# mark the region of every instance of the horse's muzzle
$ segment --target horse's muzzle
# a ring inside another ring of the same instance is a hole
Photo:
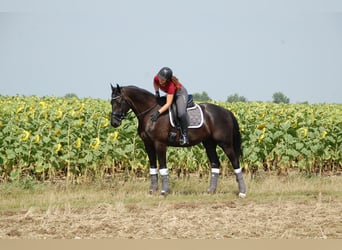
[[[111,119],[111,125],[115,128],[120,126],[121,125],[121,121],[116,121],[118,120]]]
[[[123,119],[124,119],[124,115],[116,113],[113,112],[111,116],[111,125],[116,128],[116,127],[120,126]]]

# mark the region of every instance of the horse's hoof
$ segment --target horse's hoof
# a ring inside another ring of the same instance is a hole
[[[163,196],[167,196],[169,192],[170,191],[163,190],[162,189],[160,194]]]
[[[209,194],[215,194],[216,193],[216,189],[208,189],[207,192]]]
[[[153,189],[149,190],[149,194],[152,195],[156,193],[158,191],[156,190],[151,190]]]
[[[246,197],[246,193],[239,193],[238,197],[239,195],[239,198],[245,198]]]
[[[158,190],[158,186],[153,186],[155,187],[150,187],[149,192],[151,195],[157,192]]]

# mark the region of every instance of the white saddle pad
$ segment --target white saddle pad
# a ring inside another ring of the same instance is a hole
[[[193,107],[187,108],[187,112],[189,116],[189,124],[188,128],[200,128],[203,124],[203,112],[201,108],[198,104],[194,104],[196,105]],[[169,113],[170,123],[172,127],[175,127],[171,109],[169,109]]]

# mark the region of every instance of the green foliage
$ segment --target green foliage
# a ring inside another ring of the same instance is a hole
[[[202,93],[194,93],[193,96],[194,101],[203,102],[207,102],[211,100],[211,99],[207,93],[203,91]]]
[[[90,99],[76,99],[48,97],[44,98],[30,97],[10,97],[1,99],[0,115],[2,119],[0,123],[0,155],[3,165],[0,171],[0,175],[7,176],[12,180],[20,178],[22,174],[32,174],[42,179],[49,178],[53,176],[64,175],[68,176],[83,174],[90,168],[96,169],[100,165],[111,165],[114,159],[109,155],[118,142],[113,129],[109,126],[110,106],[108,102]]]
[[[0,180],[20,181],[30,176],[35,180],[50,180],[56,178],[66,178],[73,181],[79,178],[101,178],[108,174],[114,174],[118,172],[125,172],[129,174],[148,174],[148,160],[142,140],[137,136],[137,120],[131,111],[118,129],[110,126],[110,117],[111,107],[109,101],[90,99],[77,99],[46,97],[42,98],[34,97],[16,97],[0,97]],[[239,121],[242,138],[244,155],[242,159],[242,165],[247,171],[262,168],[270,170],[285,171],[290,168],[308,172],[341,171],[342,159],[342,104],[323,104],[317,105],[301,104],[239,103],[218,103],[222,106],[233,111]],[[209,173],[209,163],[203,145],[189,148],[168,148],[168,167],[175,170],[179,169],[186,172]],[[230,163],[221,150],[218,151],[222,166],[230,168]]]
[[[290,99],[281,92],[277,92],[273,94],[272,99],[273,97],[273,102],[276,103],[290,103]]]
[[[239,96],[236,92],[235,94],[228,96],[226,102],[247,102],[247,99],[243,96]]]
[[[74,93],[69,93],[64,96],[66,98],[78,98],[78,96]]]
[[[342,111],[342,105],[315,105],[299,104],[295,105],[285,104],[274,104],[252,103],[245,106],[239,105],[238,109],[231,107],[236,112],[240,122],[243,136],[243,140],[244,156],[243,161],[246,168],[254,167],[280,171],[286,170],[290,168],[296,168],[302,171],[315,172],[321,172],[326,170],[333,171],[341,168],[342,158],[341,152],[342,130],[342,118],[340,115]]]

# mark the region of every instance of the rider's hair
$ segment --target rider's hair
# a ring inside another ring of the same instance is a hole
[[[173,82],[177,89],[181,89],[181,85],[177,77],[176,76],[172,76],[171,82],[172,81]]]

